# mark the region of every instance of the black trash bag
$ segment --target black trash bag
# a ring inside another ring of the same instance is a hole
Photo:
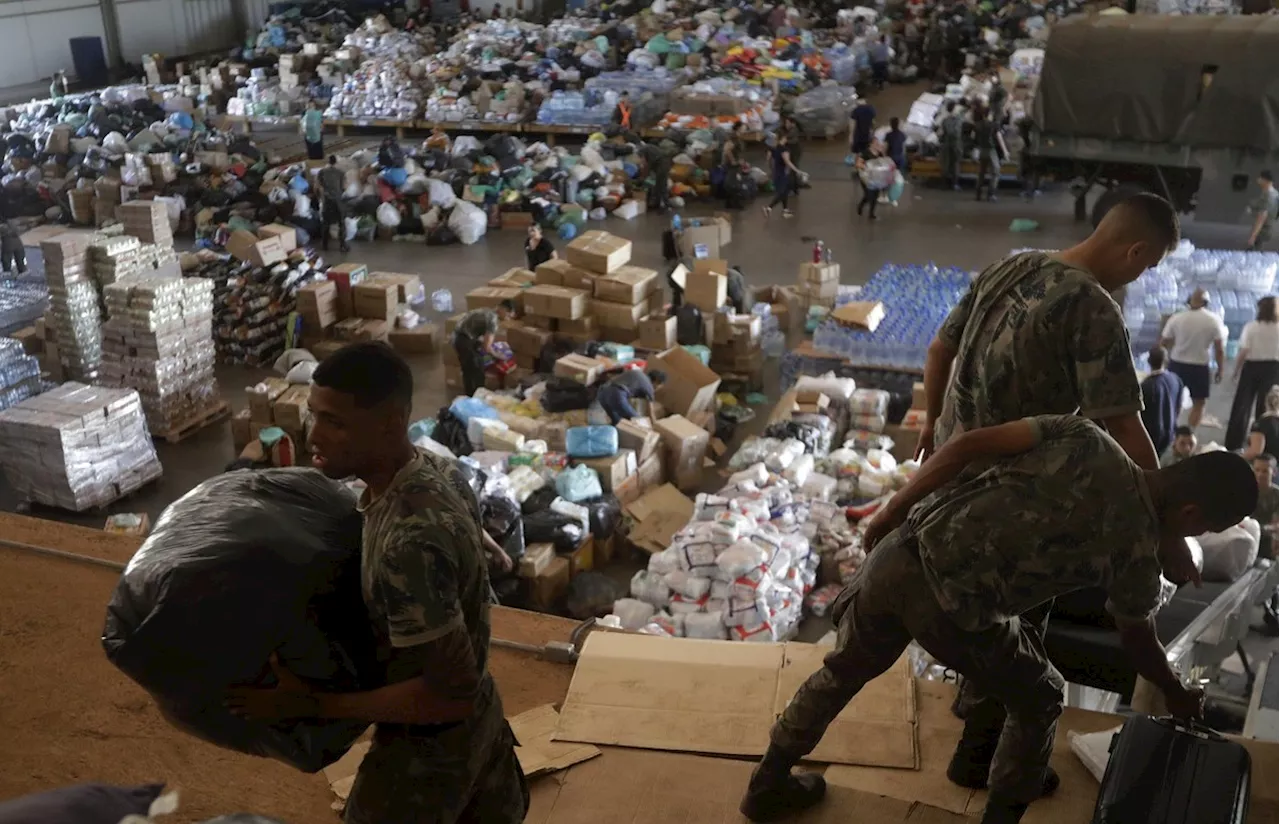
[[[439,223],[428,232],[426,236],[426,244],[430,246],[440,246],[457,244],[459,240],[455,232],[443,220]]]
[[[500,541],[502,548],[517,565],[523,557],[526,549],[522,520],[518,520],[513,525],[504,539]]]
[[[822,454],[822,432],[818,427],[793,421],[785,421],[769,425],[762,433],[764,437],[780,439],[794,439],[803,443],[807,454]]]
[[[520,522],[522,513],[520,505],[511,497],[502,495],[490,495],[481,500],[480,505],[481,523],[488,533],[500,542],[505,539],[511,529]]]
[[[704,344],[705,336],[702,314],[699,308],[689,303],[683,303],[676,312],[677,324],[677,340],[680,345],[687,346]]]
[[[457,461],[456,468],[461,478],[468,485],[478,504],[489,475],[479,467],[467,462]]]
[[[621,504],[613,494],[606,494],[599,497],[582,501],[580,505],[585,506],[589,512],[589,523],[591,533],[596,540],[608,540],[616,533],[622,522],[622,513]]]
[[[117,824],[129,815],[147,816],[151,805],[163,792],[164,784],[154,784],[135,787],[120,787],[102,784],[81,784],[23,796],[0,803],[0,824]]]
[[[466,425],[446,407],[442,407],[437,417],[437,425],[430,438],[450,449],[458,457],[469,455],[474,450],[467,434]]]
[[[581,409],[587,409],[591,404],[594,394],[590,387],[585,386],[571,379],[557,376],[550,379],[547,383],[546,389],[540,401],[542,407],[546,412],[558,413]]]
[[[614,602],[621,596],[618,585],[600,572],[587,571],[574,576],[570,583],[567,599],[567,607],[571,616],[582,620],[607,615],[612,611]]]
[[[543,543],[552,543],[558,551],[572,551],[578,547],[584,536],[581,522],[570,516],[548,509],[543,511],[526,514],[523,519],[525,540],[528,544]]]
[[[314,772],[340,758],[368,727],[365,722],[302,720],[268,723],[237,718],[223,706],[228,688],[238,685],[272,685],[269,657],[275,652],[284,667],[326,691],[343,692],[377,687],[383,677],[374,657],[375,642],[361,593],[361,519],[350,491],[314,470],[293,468],[234,472],[209,479],[168,507],[122,576],[109,604],[101,642],[112,663],[151,693],[165,717],[176,726],[214,744],[249,754],[275,758],[306,772]]]
[[[526,515],[547,510],[559,495],[553,485],[548,485],[540,488],[529,495],[522,504],[522,513]]]

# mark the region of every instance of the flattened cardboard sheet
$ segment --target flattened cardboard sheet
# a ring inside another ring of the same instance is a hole
[[[554,739],[660,750],[754,756],[763,755],[774,720],[810,673],[820,665],[823,648],[805,644],[768,644],[659,638],[639,635],[595,634],[588,637],[574,674]],[[915,735],[914,683],[905,658],[863,690],[833,727],[832,744],[815,751],[815,758],[914,769],[918,764]]]
[[[599,755],[601,750],[592,745],[552,741],[552,737],[559,720],[559,714],[552,705],[548,704],[524,712],[508,720],[518,744],[516,752],[522,771],[527,778],[563,769]]]

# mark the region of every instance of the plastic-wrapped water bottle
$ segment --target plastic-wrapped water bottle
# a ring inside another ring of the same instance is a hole
[[[432,306],[435,311],[448,314],[453,312],[453,302],[451,292],[447,289],[439,289],[432,292],[431,299]]]

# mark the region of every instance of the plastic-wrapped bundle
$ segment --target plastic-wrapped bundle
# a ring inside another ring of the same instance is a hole
[[[657,611],[656,607],[651,603],[633,598],[623,598],[614,602],[612,614],[617,615],[624,629],[638,630],[651,620]]]
[[[597,472],[589,466],[579,465],[564,471],[556,478],[555,483],[556,488],[562,498],[574,503],[592,498],[599,497],[602,491]]]
[[[771,438],[762,438],[753,436],[746,439],[730,459],[728,464],[729,468],[736,471],[744,469],[758,463],[766,463],[769,455],[781,447],[781,441]]]
[[[697,613],[684,615],[685,637],[716,640],[724,640],[729,636],[721,614],[717,613]]]
[[[711,495],[704,493],[699,493],[695,499],[695,506],[692,520],[713,522],[718,515],[730,512],[733,508],[733,502],[729,499],[715,495]]]
[[[383,673],[371,656],[375,646],[360,588],[361,521],[350,492],[312,469],[270,469],[221,475],[202,484],[166,509],[149,538],[131,559],[109,604],[102,642],[110,661],[151,693],[170,722],[214,744],[251,754],[276,758],[311,773],[339,758],[368,727],[364,722],[303,720],[269,723],[234,717],[222,706],[228,687],[271,683],[268,659],[274,652],[287,669],[321,689],[338,692],[370,688]]]
[[[780,472],[786,469],[796,458],[805,453],[805,444],[798,440],[788,440],[781,443],[779,447],[767,455],[765,459],[765,464],[771,471]]]
[[[688,598],[698,599],[708,594],[710,589],[711,583],[710,579],[696,576],[682,570],[675,570],[663,576],[664,582],[673,592]]]
[[[581,458],[605,457],[616,454],[618,446],[617,430],[613,426],[601,425],[599,426],[571,427],[566,434],[566,450],[570,456]]]
[[[633,598],[653,605],[657,607],[665,606],[669,601],[672,594],[662,575],[645,570],[641,570],[634,574],[630,583],[630,591]]]
[[[857,94],[854,88],[848,86],[824,85],[815,88],[798,96],[794,101],[792,115],[805,133],[829,136],[833,136],[844,131],[849,121],[849,114],[856,105]]]

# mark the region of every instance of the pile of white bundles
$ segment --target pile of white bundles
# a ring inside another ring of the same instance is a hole
[[[431,84],[426,82],[426,68],[422,61],[428,50],[429,43],[420,36],[393,29],[382,16],[368,19],[354,32],[345,38],[344,46],[359,49],[363,61],[334,91],[325,114],[327,118],[379,119],[404,121],[416,119],[422,113],[424,92]]]
[[[104,385],[135,388],[139,392],[151,432],[159,434],[177,430],[222,401],[214,375],[215,349],[212,326],[213,281],[201,278],[183,278],[156,274],[138,276],[104,287],[104,297],[110,319],[102,325],[104,354],[101,369]]]
[[[759,463],[731,476],[727,485],[715,495],[698,494],[691,523],[674,535],[670,547],[652,556],[647,569],[636,574],[631,581],[631,598],[616,601],[614,611],[625,628],[680,637],[769,642],[793,637],[801,617],[803,598],[814,586],[820,559],[813,549],[815,541],[854,553],[860,548],[841,508],[804,491],[804,485]],[[787,445],[774,456],[796,459],[794,446]]]
[[[104,506],[132,492],[161,475],[161,467],[145,423],[138,394],[135,390],[98,387],[69,382],[0,412],[0,461],[9,484],[28,501],[75,511]]]
[[[102,353],[101,317],[99,292],[91,276],[87,252],[94,235],[87,233],[69,232],[42,242],[41,247],[49,290],[49,310],[45,321],[51,330],[67,379],[89,382],[96,381]]]

